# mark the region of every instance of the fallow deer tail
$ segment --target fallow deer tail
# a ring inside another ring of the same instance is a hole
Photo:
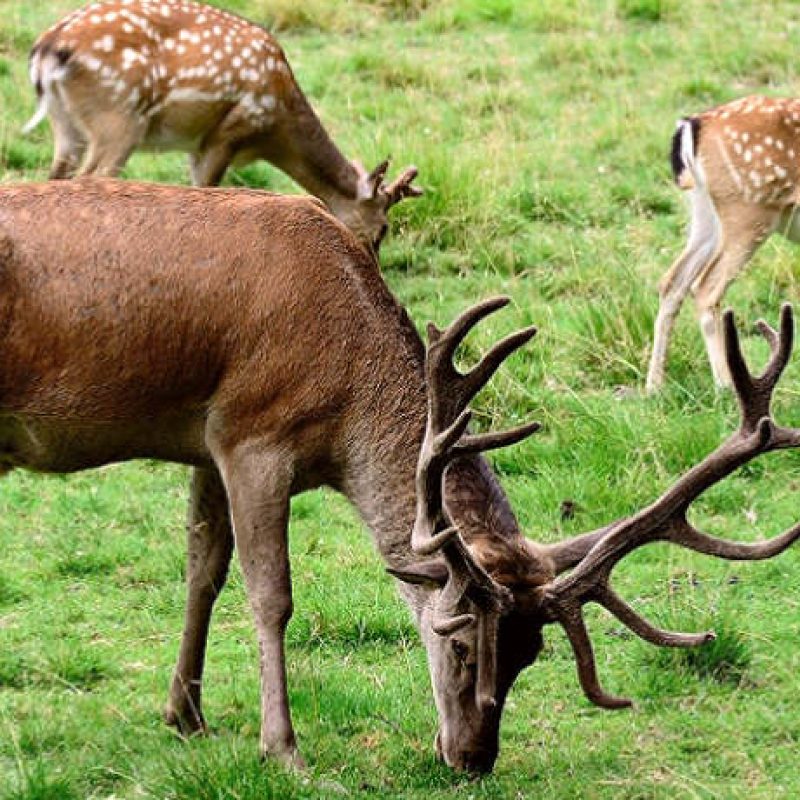
[[[701,121],[699,117],[687,117],[679,120],[672,139],[671,156],[671,163],[674,181],[682,189],[690,189],[704,184],[703,176],[695,157],[700,135]]]

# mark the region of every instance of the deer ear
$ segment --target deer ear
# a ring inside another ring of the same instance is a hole
[[[401,568],[387,568],[387,572],[394,577],[406,583],[417,585],[431,585],[441,587],[447,582],[449,574],[446,564],[443,560],[437,559],[407,565]]]

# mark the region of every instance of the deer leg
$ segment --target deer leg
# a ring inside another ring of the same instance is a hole
[[[763,217],[754,224],[747,224],[747,220],[738,219],[735,227],[732,222],[724,226],[725,237],[720,254],[702,274],[693,288],[698,319],[705,342],[714,380],[718,387],[730,387],[730,376],[726,361],[722,325],[721,302],[727,288],[749,261],[756,250],[775,228],[775,221],[770,225],[765,225]]]
[[[140,144],[146,130],[144,121],[132,121],[129,117],[108,113],[101,113],[92,118],[90,126],[87,126],[89,143],[87,152],[78,174],[111,177],[117,176],[138,144]]]
[[[72,178],[76,172],[87,147],[86,138],[71,120],[68,113],[55,94],[51,96],[48,110],[54,135],[54,156],[49,175],[51,180]]]
[[[233,545],[228,502],[224,487],[216,469],[195,468],[192,475],[187,531],[188,547],[187,600],[184,626],[177,665],[174,673],[165,714],[166,721],[187,735],[206,732],[207,728],[201,709],[201,689],[208,629],[214,604],[226,581]]]
[[[236,544],[249,600],[254,616],[259,645],[261,686],[261,725],[260,746],[262,757],[272,756],[292,766],[302,767],[303,763],[298,751],[290,714],[286,678],[284,642],[285,630],[292,613],[292,603],[287,535],[291,478],[291,468],[284,453],[276,453],[251,444],[237,447],[219,460],[228,492]]]
[[[246,107],[234,106],[220,123],[206,135],[197,151],[190,155],[190,169],[193,184],[197,186],[215,186],[220,184],[228,168],[241,149],[244,143],[258,132],[249,120],[250,111]]]
[[[646,393],[653,393],[663,386],[669,341],[676,317],[694,282],[715,256],[719,241],[719,221],[712,203],[706,192],[701,189],[694,189],[691,195],[692,212],[689,237],[686,247],[661,280],[659,287],[660,302],[655,324],[653,346],[646,381]]]
[[[216,186],[220,184],[226,172],[234,157],[234,153],[230,145],[226,141],[203,147],[199,152],[190,154],[190,172],[193,185],[198,186]]]

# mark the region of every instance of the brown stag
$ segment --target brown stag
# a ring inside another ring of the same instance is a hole
[[[582,613],[584,603],[599,602],[636,634],[657,645],[687,646],[705,643],[711,634],[678,634],[656,629],[617,595],[610,586],[611,571],[629,552],[652,541],[669,541],[723,559],[763,559],[778,554],[800,536],[800,525],[768,541],[741,545],[708,536],[687,522],[687,509],[705,490],[763,452],[800,445],[800,431],[779,426],[770,418],[770,397],[792,349],[792,315],[787,306],[778,332],[760,325],[773,353],[764,374],[754,378],[742,360],[732,316],[726,316],[727,359],[742,410],[741,428],[651,505],[601,529],[555,544],[539,544],[522,535],[506,496],[480,452],[519,441],[539,427],[534,422],[504,433],[470,433],[468,404],[508,356],[533,337],[534,329],[521,330],[498,343],[466,374],[452,364],[455,350],[476,323],[508,302],[490,299],[466,311],[443,332],[430,325],[427,352],[411,321],[386,287],[376,262],[348,230],[314,201],[253,191],[152,186],[92,178],[0,189],[0,467],[66,472],[144,456],[192,465],[187,610],[182,640],[167,707],[166,719],[188,734],[205,730],[201,693],[205,648],[212,608],[225,580],[235,543],[257,629],[261,675],[261,751],[291,763],[300,762],[289,710],[284,659],[284,631],[293,610],[286,536],[291,495],[324,484],[343,492],[357,508],[416,618],[427,652],[439,723],[437,751],[451,767],[488,772],[496,760],[503,703],[518,674],[538,657],[546,624],[562,625],[575,651],[580,683],[592,702],[610,709],[630,703],[602,691]]]

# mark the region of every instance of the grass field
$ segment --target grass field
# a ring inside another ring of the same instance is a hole
[[[238,570],[221,598],[211,632],[205,706],[214,736],[185,743],[159,720],[183,622],[185,468],[138,462],[65,478],[18,473],[4,479],[0,493],[0,799],[71,800],[78,798],[426,798],[792,798],[800,796],[798,670],[800,666],[799,553],[754,565],[727,564],[660,545],[636,553],[619,571],[617,587],[660,624],[717,629],[718,641],[700,652],[663,652],[630,637],[604,612],[589,615],[606,687],[640,699],[633,712],[605,712],[590,706],[579,691],[567,641],[553,629],[538,664],[521,677],[507,705],[496,772],[481,781],[468,781],[435,762],[432,745],[436,723],[423,648],[360,522],[342,499],[324,490],[294,500],[291,525],[295,598],[288,653],[292,709],[309,772],[298,776],[258,762],[257,651]],[[641,396],[659,277],[682,247],[686,216],[680,193],[671,185],[666,153],[676,117],[752,91],[792,95],[797,89],[800,6],[788,0],[438,0],[228,0],[220,3],[276,29],[300,82],[345,153],[371,164],[391,152],[396,167],[416,162],[426,196],[397,208],[381,260],[388,281],[420,327],[428,318],[443,322],[480,297],[507,292],[515,303],[471,339],[472,355],[508,330],[533,322],[541,327],[536,341],[506,366],[476,403],[483,423],[512,424],[532,414],[546,423],[542,435],[493,457],[526,531],[545,541],[602,524],[651,500],[736,424],[732,399],[714,392],[699,331],[688,308],[678,325],[664,394],[655,399]],[[0,5],[0,171],[4,182],[44,177],[52,150],[46,124],[26,139],[18,132],[35,107],[24,64],[35,34],[77,4],[69,0],[1,0]],[[799,518],[800,458],[789,452],[752,465],[706,496],[693,513],[706,529],[748,541],[777,532]],[[756,359],[766,354],[752,324],[761,315],[775,321],[780,301],[797,297],[796,249],[772,239],[727,296],[743,323],[745,348]],[[127,176],[186,183],[184,156],[135,155]],[[285,177],[261,163],[231,175],[230,182],[297,192]],[[800,424],[798,355],[778,394],[779,418]],[[563,500],[575,502],[575,518],[561,519]]]

